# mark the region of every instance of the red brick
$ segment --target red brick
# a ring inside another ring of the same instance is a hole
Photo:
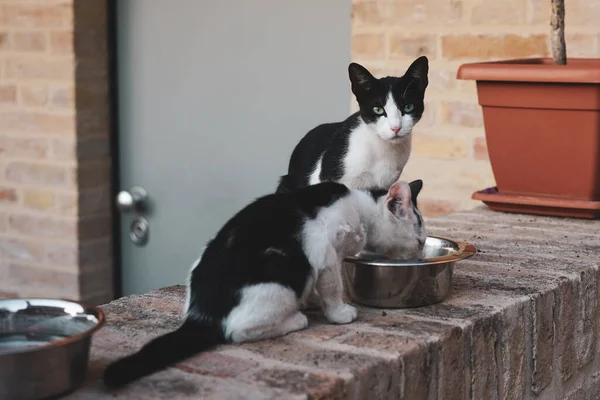
[[[20,112],[7,112],[0,114],[0,131],[5,132],[18,132],[21,134],[27,133],[53,135],[51,134],[71,135],[75,133],[75,117],[67,115],[60,115],[42,112],[30,112],[22,111]]]
[[[389,9],[389,2],[383,2],[374,0],[372,1],[354,1],[352,5],[352,12],[351,19],[353,24],[360,25],[366,24],[367,25],[378,25],[385,21],[387,18],[386,8]]]
[[[573,58],[600,58],[600,31],[594,34],[572,34],[566,33],[565,36],[568,57]]]
[[[44,246],[45,248],[45,259],[47,263],[52,265],[65,267],[66,266],[77,266],[79,259],[78,249],[76,245],[72,245],[55,243],[48,243]]]
[[[52,217],[14,212],[10,214],[8,219],[9,223],[9,228],[13,231],[17,233],[28,235],[32,237],[50,237],[63,239],[76,237],[77,232],[75,220],[64,217]]]
[[[60,214],[66,216],[74,216],[78,215],[79,209],[78,201],[79,197],[75,192],[70,194],[61,194],[57,196],[57,207]]]
[[[12,157],[27,158],[38,160],[46,157],[49,149],[48,141],[44,138],[32,138],[17,136],[4,136],[0,134],[0,155]]]
[[[42,211],[49,210],[53,210],[55,203],[55,193],[49,190],[27,189],[23,189],[23,200],[22,202],[25,207],[30,209]]]
[[[343,380],[337,377],[331,377],[321,374],[311,373],[304,371],[280,369],[276,369],[267,369],[254,373],[251,378],[251,381],[264,383],[269,388],[285,389],[297,394],[305,394],[308,399],[341,399],[345,397]]]
[[[391,33],[389,39],[389,53],[391,57],[406,58],[413,59],[422,56],[426,56],[430,59],[434,59],[436,52],[436,37],[433,35],[412,35],[401,32],[399,33]]]
[[[476,160],[488,160],[489,158],[486,140],[484,137],[478,137],[474,139],[473,153]]]
[[[224,378],[234,378],[251,370],[256,370],[260,363],[253,361],[218,353],[208,352],[197,355],[177,364],[176,368],[189,373],[207,375]]]
[[[472,9],[471,18],[471,24],[476,25],[490,25],[495,24],[518,25],[523,24],[525,20],[526,10],[526,5],[524,0],[504,0],[500,2],[491,2],[484,0],[478,0]]]
[[[52,154],[54,159],[61,160],[76,161],[76,149],[77,143],[76,138],[66,138],[64,139],[56,139],[52,140]]]
[[[6,166],[5,177],[6,181],[29,185],[29,184],[38,185],[64,186],[68,184],[69,169],[57,166],[38,163],[12,162]]]
[[[412,0],[378,1],[366,1],[354,2],[352,13],[352,20],[355,25],[372,25],[389,24],[397,26],[418,25],[422,24],[441,25],[450,25],[458,23],[462,18],[463,9],[461,0]]]
[[[44,252],[42,245],[34,241],[22,239],[17,239],[0,236],[0,254],[7,259],[9,259],[27,262],[33,262],[37,263],[43,260]],[[5,221],[7,221],[6,217]]]
[[[437,398],[444,399],[455,399],[464,398],[468,392],[465,377],[465,370],[470,367],[465,362],[465,353],[468,347],[468,335],[459,327],[455,326],[450,329],[450,334],[441,339],[440,342],[436,342],[431,345],[432,349],[432,354],[438,354],[439,360],[437,383]]]
[[[549,386],[552,380],[554,335],[553,316],[554,292],[549,292],[533,296],[534,304],[533,334],[532,385],[532,392],[537,395],[544,389]]]
[[[32,106],[43,106],[47,104],[48,100],[48,90],[46,84],[28,84],[19,86],[19,98],[21,103],[25,105]]]
[[[311,325],[305,330],[296,334],[291,335],[299,335],[303,338],[307,338],[312,340],[323,341],[328,341],[332,339],[345,334],[349,332],[348,327],[327,323],[321,325]]]
[[[356,34],[352,36],[352,53],[353,57],[364,58],[372,58],[383,57],[385,53],[385,38],[383,34],[374,34],[367,33],[363,34]]]
[[[0,299],[7,299],[16,298],[20,297],[18,293],[16,292],[14,292],[0,291]]]
[[[0,50],[4,49],[8,49],[10,46],[9,34],[6,32],[0,32]],[[2,12],[0,8],[0,13]]]
[[[341,343],[364,349],[366,348],[375,350],[392,355],[400,355],[404,353],[412,352],[425,345],[424,340],[410,339],[406,336],[392,335],[385,333],[366,331],[354,331],[350,335],[335,339]]]
[[[528,36],[521,36],[514,34],[508,34],[504,35],[496,34],[465,34],[461,35],[446,35],[442,37],[442,53],[445,58],[449,60],[472,59],[483,60],[501,58],[521,58],[537,56],[544,56],[548,55],[548,41],[546,35],[537,34]]]
[[[9,26],[39,28],[59,26],[71,26],[73,18],[73,10],[70,2],[14,2],[4,4],[4,11],[6,20]]]
[[[581,271],[580,280],[575,282],[575,297],[577,300],[577,320],[575,334],[575,345],[579,369],[583,368],[593,360],[596,353],[597,341],[596,331],[598,322],[596,316],[598,312],[598,285],[599,279],[597,270]]]
[[[4,233],[5,232],[8,230],[7,215],[8,215],[7,212],[0,211],[0,232]]]
[[[437,103],[435,102],[425,101],[424,112],[415,129],[414,127],[412,132],[416,132],[420,130],[430,130],[434,126],[436,122],[437,108]]]
[[[412,149],[413,147],[413,154],[426,156],[433,159],[454,160],[464,158],[470,153],[469,144],[467,141],[461,138],[450,136],[434,136],[420,133],[413,138]]]
[[[37,58],[15,58],[6,59],[4,74],[7,78],[19,80],[31,79],[48,80],[69,80],[74,78],[74,70],[75,64],[70,57],[41,59]]]
[[[427,89],[428,93],[431,90],[435,91],[446,92],[455,88],[456,86],[456,70],[452,69],[453,70],[437,68],[434,70],[430,70],[428,74],[429,83]]]
[[[586,393],[584,389],[580,386],[568,392],[564,398],[566,400],[586,400]]]
[[[0,84],[0,104],[5,103],[15,103],[16,101],[16,86],[11,84]]]
[[[50,32],[50,48],[53,53],[64,54],[69,54],[73,53],[74,45],[73,31],[69,30],[67,31],[60,31]]]
[[[597,21],[600,20],[600,6],[597,2],[586,0],[569,0],[565,2],[565,13],[568,19],[567,25],[572,26],[590,26],[597,27]],[[531,13],[529,21],[536,24],[545,25],[550,25],[551,6],[551,2],[543,0],[528,0],[530,4],[529,6]]]
[[[430,363],[427,346],[423,340],[376,332],[363,331],[359,332],[340,340],[341,343],[358,347],[372,349],[386,353],[398,354],[402,360],[398,373],[401,377],[400,398],[413,400],[428,399],[432,392],[431,383],[432,385],[432,367]]]
[[[575,374],[577,365],[577,354],[575,350],[575,342],[576,308],[573,284],[570,280],[564,279],[559,285],[558,294],[555,298],[555,311],[554,322],[556,329],[556,335],[555,342],[559,376],[560,376],[562,381],[567,381]]]
[[[400,379],[396,372],[399,367],[398,362],[361,353],[355,353],[322,347],[315,347],[303,342],[292,341],[290,337],[284,337],[276,340],[248,343],[238,346],[242,349],[248,350],[261,356],[291,364],[300,365],[307,367],[323,369],[342,373],[351,373],[357,376],[361,376],[361,380],[353,385],[352,391],[356,394],[356,398],[379,398],[398,397],[399,393]]]
[[[446,101],[441,104],[442,111],[441,116],[442,122],[454,125],[464,126],[471,128],[479,128],[483,127],[483,114],[480,106],[475,103],[469,103],[454,101]]]
[[[4,186],[0,186],[0,204],[11,203],[16,203],[18,199],[18,197],[16,189],[14,188]]]
[[[502,361],[501,368],[499,365],[499,381],[502,385],[500,389],[504,398],[515,399],[524,398],[526,391],[527,371],[528,367],[527,348],[527,344],[529,331],[527,328],[528,321],[531,310],[528,303],[517,303],[517,304],[503,311],[501,317],[501,325],[498,327],[501,334],[501,341],[499,345]]]
[[[15,50],[28,51],[32,51],[41,52],[46,49],[46,35],[42,32],[14,32],[12,39],[12,45]]]
[[[50,95],[50,101],[51,105],[56,107],[63,108],[73,108],[75,104],[75,91],[74,87],[69,85],[70,86],[64,86],[52,87]]]
[[[10,284],[23,289],[24,288],[31,293],[42,292],[48,293],[54,296],[65,298],[74,298],[78,297],[78,277],[76,273],[64,271],[47,269],[38,267],[33,267],[21,264],[14,264],[10,264],[9,277]]]
[[[491,399],[496,398],[523,398],[525,387],[526,363],[525,355],[526,325],[523,304],[520,305],[511,307],[502,313],[497,313],[488,318],[476,319],[472,328],[471,339],[471,352],[470,356],[471,368],[470,374],[471,378],[471,398]]]
[[[585,400],[592,400],[599,399],[600,397],[600,373],[597,372],[593,374],[592,379],[587,382],[588,383],[586,391],[588,396]]]

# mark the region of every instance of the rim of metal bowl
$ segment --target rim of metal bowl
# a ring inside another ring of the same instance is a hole
[[[41,297],[21,298],[18,297],[14,298],[10,298],[0,299],[0,303],[4,300],[21,300],[25,301],[30,300],[41,300],[60,301],[72,303],[80,305],[85,309],[94,311],[97,315],[98,321],[94,326],[83,332],[58,340],[47,343],[43,345],[11,350],[3,352],[0,352],[0,357],[7,355],[11,355],[36,351],[50,348],[63,346],[80,340],[91,335],[102,327],[105,323],[105,314],[99,307],[91,305],[85,302],[61,298],[47,298]]]
[[[459,247],[456,253],[443,256],[435,257],[424,259],[403,261],[401,260],[392,260],[384,258],[376,258],[369,260],[354,256],[346,257],[344,261],[362,265],[396,267],[405,267],[426,266],[454,262],[468,258],[476,254],[477,250],[476,246],[467,242],[454,240],[446,237],[435,235],[429,235],[428,237],[450,242],[455,244]]]

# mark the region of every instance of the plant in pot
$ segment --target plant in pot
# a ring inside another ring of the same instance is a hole
[[[547,0],[552,2],[551,31],[552,58],[535,58],[462,64],[457,73],[458,79],[476,80],[478,99],[483,111],[484,124],[490,162],[497,186],[474,193],[471,198],[484,201],[493,210],[534,214],[591,218],[600,218],[600,59],[567,59],[564,32],[565,11],[564,0]]]

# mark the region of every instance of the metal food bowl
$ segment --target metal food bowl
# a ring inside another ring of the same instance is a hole
[[[451,286],[452,275],[455,262],[470,257],[476,253],[476,247],[470,244],[441,237],[429,236],[426,240],[420,259],[403,261],[389,259],[380,254],[364,251],[355,256],[346,258],[342,270],[344,281],[345,290],[352,301],[364,305],[381,308],[407,308],[431,305],[442,301],[447,295]]]
[[[27,298],[0,300],[0,399],[22,400],[43,399],[68,393],[82,384],[86,375],[92,334],[104,324],[104,313],[98,308],[73,301],[50,299]]]

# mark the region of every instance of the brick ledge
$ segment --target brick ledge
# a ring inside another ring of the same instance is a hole
[[[600,329],[598,300],[600,239],[600,222],[493,213],[484,208],[428,220],[428,232],[474,243],[481,250],[477,255],[456,264],[452,292],[446,301],[434,306],[405,310],[380,310],[360,308],[358,321],[349,325],[329,325],[319,312],[309,312],[310,325],[307,329],[278,339],[236,346],[223,346],[139,381],[119,392],[117,398],[140,399],[239,398],[240,394],[249,399],[441,399],[517,399],[524,398],[588,400],[600,399],[600,362],[598,340]],[[104,306],[108,319],[107,325],[94,336],[89,376],[86,385],[66,398],[102,398],[106,396],[98,380],[107,363],[138,348],[151,338],[176,328],[180,321],[179,315],[184,299],[184,287],[176,286],[116,300]]]

